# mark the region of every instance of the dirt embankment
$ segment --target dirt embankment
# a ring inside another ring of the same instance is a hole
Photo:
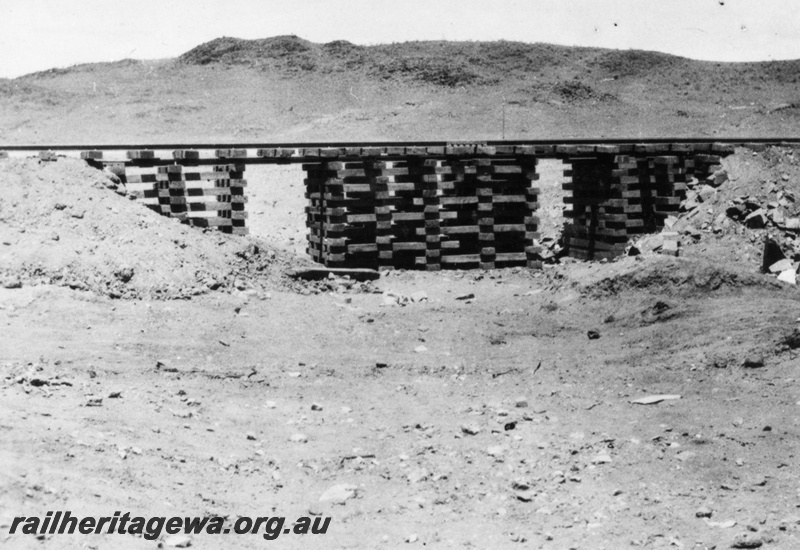
[[[60,159],[56,162],[11,159],[0,162],[0,179],[4,188],[0,200],[0,281],[7,287],[37,284],[51,284],[89,291],[116,298],[184,298],[220,289],[262,289],[274,286],[281,276],[282,269],[291,263],[289,255],[253,239],[230,236],[180,225],[176,220],[168,219],[114,192],[115,183],[105,174],[77,160]]]

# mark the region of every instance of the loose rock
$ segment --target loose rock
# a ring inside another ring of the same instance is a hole
[[[763,541],[760,537],[752,535],[749,533],[745,533],[737,536],[734,540],[731,546],[732,548],[745,549],[759,548],[763,545]]]
[[[356,485],[346,484],[340,484],[331,487],[322,494],[319,498],[319,502],[329,502],[335,504],[344,505],[347,500],[355,496],[358,488]]]
[[[186,535],[179,534],[175,535],[172,535],[166,538],[163,542],[164,546],[168,547],[181,548],[187,548],[192,545],[192,541],[190,537]]]
[[[666,394],[662,395],[657,395],[649,396],[630,401],[633,404],[638,404],[645,405],[656,404],[666,400],[676,400],[682,397],[679,395],[675,395]]]
[[[695,516],[698,518],[709,518],[712,516],[712,512],[709,508],[705,507],[701,507],[695,512]]]
[[[762,368],[764,365],[764,357],[758,354],[751,354],[744,359],[743,364],[743,368]]]
[[[461,430],[464,434],[471,435],[476,435],[482,431],[480,427],[474,424],[466,424],[461,426]]]

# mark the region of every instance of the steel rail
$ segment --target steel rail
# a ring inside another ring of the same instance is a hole
[[[323,142],[219,142],[197,143],[105,144],[34,144],[12,145],[0,144],[0,151],[48,151],[101,150],[114,151],[118,150],[179,149],[191,150],[199,149],[264,148],[329,148],[354,147],[432,147],[456,144],[484,144],[488,146],[517,145],[602,145],[683,143],[687,144],[712,143],[743,146],[747,144],[769,145],[800,144],[800,137],[736,138],[724,138],[716,137],[706,138],[670,137],[664,138],[563,139],[482,140],[418,141],[363,141],[351,142],[345,141]]]

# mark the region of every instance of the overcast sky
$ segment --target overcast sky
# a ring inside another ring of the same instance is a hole
[[[507,40],[589,46],[656,50],[698,59],[726,61],[746,61],[800,58],[800,1],[794,0],[162,0],[0,0],[0,77],[13,77],[35,71],[87,62],[174,57],[202,43],[221,36],[261,38],[292,33],[318,43],[341,39],[360,44],[370,44],[416,40]]]

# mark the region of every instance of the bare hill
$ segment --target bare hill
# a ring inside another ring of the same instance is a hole
[[[796,135],[800,101],[797,92],[800,62],[730,63],[701,62],[655,52],[609,50],[511,42],[413,42],[362,47],[342,40],[319,45],[291,35],[255,40],[220,38],[194,48],[176,59],[156,61],[125,60],[113,63],[80,65],[0,81],[0,143],[217,140],[305,141],[309,140],[418,139],[510,139],[562,137],[727,136],[735,137]]]

